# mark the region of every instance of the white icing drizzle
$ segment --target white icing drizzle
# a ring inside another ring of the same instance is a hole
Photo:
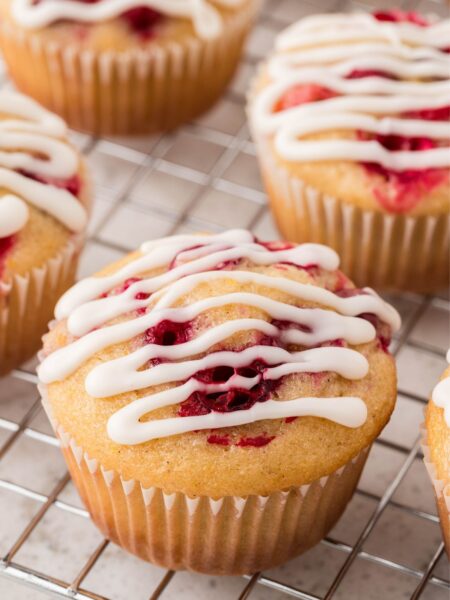
[[[202,39],[211,39],[216,37],[221,33],[223,25],[220,13],[214,6],[214,4],[230,9],[238,7],[242,4],[243,0],[174,0],[101,0],[96,3],[88,4],[73,0],[45,0],[38,4],[33,4],[34,0],[13,0],[12,7],[12,15],[20,25],[29,29],[36,29],[45,27],[60,20],[68,20],[87,23],[95,23],[113,19],[131,9],[139,7],[148,7],[170,17],[190,19],[197,33]]]
[[[21,199],[16,196],[10,195],[6,195],[0,198],[0,239],[13,235],[22,229],[28,221],[29,215],[29,211],[27,205]]]
[[[26,202],[54,217],[74,233],[82,231],[86,223],[86,211],[78,200],[69,192],[50,183],[42,183],[24,175],[19,171],[24,171],[37,176],[58,180],[65,180],[77,175],[79,160],[76,152],[64,139],[67,133],[66,127],[63,121],[26,96],[3,90],[0,94],[0,188],[4,188],[10,193],[0,198],[0,238],[16,233],[22,229],[27,222],[29,213]]]
[[[275,147],[280,156],[288,161],[309,162],[331,160],[342,160],[374,162],[394,170],[441,168],[450,166],[450,152],[448,147],[438,147],[423,151],[389,151],[375,140],[331,139],[305,140],[306,136],[331,131],[360,130],[368,133],[412,137],[424,136],[443,143],[450,139],[450,124],[446,121],[428,121],[401,115],[403,113],[443,107],[450,104],[450,55],[439,51],[450,44],[450,19],[422,27],[409,23],[381,22],[371,15],[358,13],[351,15],[324,15],[305,18],[281,33],[276,42],[276,52],[267,65],[267,74],[271,81],[254,97],[251,115],[254,130],[260,134],[273,137]],[[274,108],[287,91],[300,84],[316,84],[336,92],[339,96],[304,104],[274,113]],[[382,71],[399,78],[399,81],[377,76],[369,76],[358,79],[345,79],[354,70]],[[425,81],[407,81],[421,79]]]
[[[359,427],[366,421],[367,409],[362,399],[355,397],[323,398],[301,398],[285,401],[267,400],[248,409],[224,414],[213,412],[202,416],[180,417],[141,422],[141,418],[154,410],[184,402],[195,392],[220,393],[235,389],[249,390],[264,380],[275,380],[292,374],[330,371],[348,379],[361,379],[367,375],[369,366],[365,357],[357,351],[341,347],[313,347],[339,337],[354,345],[371,342],[377,334],[371,323],[357,316],[363,313],[373,313],[395,330],[400,326],[399,314],[368,288],[360,295],[344,298],[315,285],[303,284],[285,277],[240,270],[216,270],[223,262],[244,259],[255,265],[271,265],[286,261],[301,266],[315,266],[334,271],[340,263],[334,250],[319,245],[305,244],[290,249],[270,250],[256,242],[248,231],[233,230],[213,236],[192,235],[176,236],[144,244],[139,255],[112,275],[87,279],[77,284],[62,297],[56,309],[57,319],[67,319],[68,332],[76,337],[74,341],[46,357],[39,367],[39,378],[45,384],[64,380],[100,351],[116,344],[130,341],[163,321],[185,323],[214,308],[235,305],[257,308],[272,319],[293,324],[282,329],[262,318],[236,318],[212,327],[186,342],[169,346],[149,343],[125,355],[94,366],[85,379],[85,389],[94,398],[105,398],[154,386],[169,385],[167,389],[151,394],[132,402],[114,414],[108,422],[108,434],[116,443],[137,444],[153,439],[195,430],[229,427],[261,420],[308,415],[326,418],[348,427]],[[252,331],[276,338],[285,344],[301,345],[311,349],[291,353],[283,348],[257,344],[238,352],[223,350],[208,353],[211,348],[242,331]],[[268,366],[252,378],[235,374],[223,383],[203,383],[194,377],[198,372],[217,367],[247,367],[258,359]],[[185,306],[174,306],[182,297],[201,284],[210,284],[222,280],[237,282],[246,290],[204,298]],[[254,286],[288,294],[296,299],[327,307],[302,308],[255,292]],[[112,296],[100,297],[130,279],[150,270],[157,270],[158,274],[132,282],[127,289]],[[167,361],[149,368],[145,366],[154,358]],[[133,312],[151,305],[151,309],[144,314]],[[127,320],[107,322],[126,315]]]
[[[433,390],[432,397],[434,404],[444,410],[444,416],[447,426],[450,427],[450,376],[440,381]],[[450,365],[450,349],[447,353],[447,361]]]

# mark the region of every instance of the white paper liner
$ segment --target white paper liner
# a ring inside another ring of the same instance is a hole
[[[159,487],[144,488],[138,480],[127,480],[114,470],[106,469],[94,456],[90,456],[54,418],[45,386],[39,385],[43,404],[57,436],[74,482],[95,523],[106,537],[147,561],[172,569],[185,569],[212,574],[239,574],[252,573],[275,566],[303,552],[320,541],[333,526],[344,510],[356,487],[370,448],[366,448],[335,472],[308,484],[276,492],[267,496],[253,495],[244,497],[230,496],[215,498],[205,496],[191,497],[181,492],[167,493]]]
[[[68,287],[74,283],[78,257],[83,241],[83,235],[73,236],[58,255],[50,259],[42,266],[33,268],[25,275],[15,275],[8,284],[0,284],[0,375],[4,375],[32,356],[38,349],[41,344],[41,337],[46,330],[48,321],[51,316],[57,300]]]
[[[335,249],[341,257],[341,269],[359,286],[369,285],[374,288],[430,292],[445,288],[449,284],[450,272],[450,214],[438,216],[410,216],[367,210],[322,193],[293,175],[277,163],[268,139],[256,134],[255,140],[263,177],[271,203],[272,211],[281,234],[290,241],[323,243]]]
[[[220,96],[236,70],[247,34],[252,24],[259,4],[259,0],[250,0],[227,19],[222,34],[212,41],[193,37],[186,40],[160,43],[156,40],[146,48],[118,52],[108,51],[97,53],[88,49],[79,49],[69,43],[64,47],[46,42],[43,36],[24,31],[10,23],[0,23],[0,43],[11,75],[20,89],[64,117],[72,127],[96,134],[116,134],[147,133],[171,129],[197,116],[209,108]]]
[[[444,540],[447,553],[450,559],[450,484],[447,484],[438,478],[436,468],[431,459],[431,453],[428,444],[426,424],[422,423],[420,430],[422,435],[421,440],[421,445],[424,457],[424,463],[434,489],[438,511],[441,523]]]

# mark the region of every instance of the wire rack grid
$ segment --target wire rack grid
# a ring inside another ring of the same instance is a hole
[[[281,600],[290,597],[306,600],[406,599],[449,600],[450,575],[444,553],[431,487],[423,467],[418,435],[424,404],[444,365],[445,348],[449,345],[450,305],[448,294],[426,297],[407,294],[389,297],[403,315],[403,327],[393,344],[399,367],[399,398],[393,418],[375,445],[357,491],[342,519],[323,542],[300,558],[267,573],[258,573],[248,578],[220,578],[165,571],[131,557],[99,536],[71,484],[36,393],[35,360],[14,372],[0,383],[0,597],[7,600],[40,599],[46,595],[77,600],[206,599],[214,595],[222,599]],[[277,32],[298,17],[320,11],[384,8],[392,3],[375,0],[347,1],[325,0],[266,0],[239,72],[226,96],[211,113],[171,134],[142,139],[94,139],[74,132],[73,139],[88,155],[95,175],[97,196],[90,229],[90,237],[82,260],[81,275],[91,273],[146,239],[187,231],[218,231],[230,227],[248,227],[264,239],[276,238],[257,168],[254,149],[245,121],[244,98],[248,79],[259,59],[267,53]],[[448,8],[440,1],[402,2],[405,8],[448,14]],[[0,86],[9,84],[0,66]]]

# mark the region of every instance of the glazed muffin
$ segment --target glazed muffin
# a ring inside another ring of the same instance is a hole
[[[391,332],[399,327],[399,314],[370,289],[357,289],[338,269],[339,259],[332,249],[312,244],[261,243],[245,230],[233,230],[216,236],[182,235],[143,244],[140,250],[72,288],[58,303],[51,331],[45,336],[39,375],[44,404],[59,439],[73,479],[93,519],[105,536],[146,560],[170,568],[222,574],[252,573],[286,561],[317,543],[336,522],[354,492],[370,446],[390,418],[396,395],[396,369],[388,348]]]
[[[177,0],[169,2],[156,0],[0,0],[0,43],[11,76],[19,88],[65,118],[72,127],[99,134],[139,134],[171,129],[197,116],[212,106],[223,93],[238,64],[245,39],[254,18],[257,0]]]
[[[0,91],[0,354],[0,375],[3,375],[27,359],[39,349],[41,340],[58,298],[74,281],[78,255],[82,245],[89,201],[86,172],[81,157],[67,140],[66,126],[60,118],[44,109],[31,99],[10,91]]]
[[[435,388],[426,410],[425,429],[425,435],[422,441],[422,446],[424,453],[424,460],[434,486],[438,510],[447,553],[450,559],[450,366],[444,373],[439,384]],[[450,350],[447,355],[447,360],[450,364]]]
[[[277,39],[274,53],[260,69],[253,83],[249,100],[249,116],[265,183],[275,219],[283,236],[297,242],[320,242],[332,246],[341,256],[343,268],[357,284],[425,292],[444,287],[449,283],[450,141],[450,20],[430,21],[415,13],[393,11],[370,14],[329,14],[305,18],[281,33]]]

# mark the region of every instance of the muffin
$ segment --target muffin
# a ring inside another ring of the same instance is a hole
[[[425,415],[425,422],[424,437],[422,441],[422,446],[424,453],[424,460],[434,486],[438,511],[447,553],[450,559],[450,367],[448,367],[432,394],[432,398],[427,407]],[[446,358],[450,364],[450,349]]]
[[[38,349],[57,300],[73,283],[87,217],[86,209],[89,199],[86,171],[80,156],[67,140],[66,125],[60,118],[49,112],[27,97],[8,91],[0,91],[0,366],[0,375],[3,375],[33,355]]]
[[[0,44],[11,76],[19,88],[65,118],[72,127],[96,134],[141,134],[171,129],[203,113],[222,95],[238,64],[245,39],[254,18],[257,0],[180,0],[169,2],[151,0],[0,0]]]
[[[100,273],[75,285],[58,303],[50,332],[45,336],[39,375],[44,405],[61,444],[72,478],[95,523],[106,537],[144,559],[167,568],[222,574],[252,573],[282,563],[316,544],[336,522],[353,493],[371,445],[389,419],[396,398],[396,371],[388,346],[391,332],[399,327],[399,315],[370,289],[357,289],[339,270],[336,252],[323,246],[260,242],[245,230],[234,230],[217,235],[183,235],[152,241]]]
[[[280,34],[271,57],[260,68],[251,88],[249,100],[249,115],[263,176],[274,216],[282,235],[291,241],[324,243],[335,249],[342,257],[342,267],[357,284],[381,288],[429,292],[449,285],[450,140],[450,54],[450,20],[430,21],[417,13],[391,12],[316,15],[303,19]]]

